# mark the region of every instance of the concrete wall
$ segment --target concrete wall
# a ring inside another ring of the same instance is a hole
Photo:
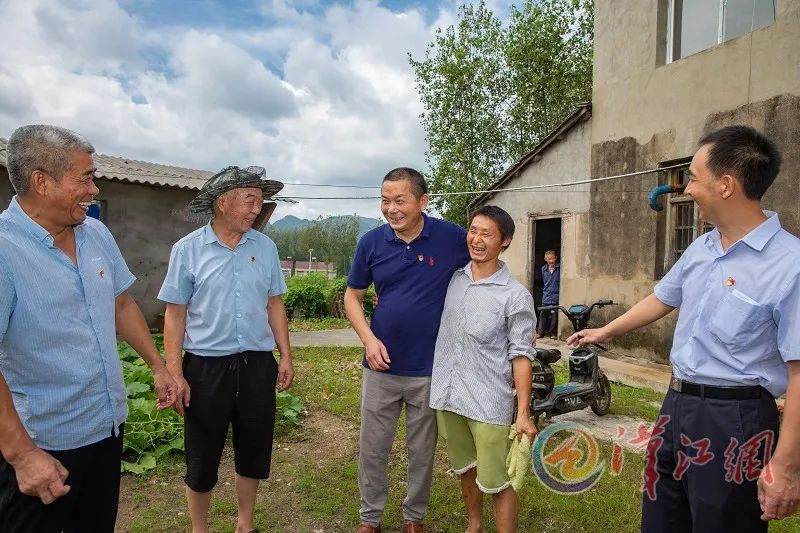
[[[164,311],[165,305],[156,298],[166,273],[171,247],[180,238],[203,224],[188,217],[187,204],[198,192],[135,184],[115,182],[100,179],[95,181],[102,192],[96,199],[106,201],[106,224],[114,236],[130,269],[138,279],[129,291],[141,308],[151,327],[160,327],[158,315]]]
[[[663,64],[665,1],[607,0],[595,4],[595,48],[592,131],[591,136],[591,174],[598,177],[655,167],[665,162],[691,156],[701,135],[724,125],[743,123],[759,128],[776,141],[784,156],[782,172],[764,199],[765,207],[779,211],[784,227],[797,235],[800,231],[800,79],[795,59],[800,57],[800,1],[778,0],[776,23],[670,64]],[[593,184],[586,236],[586,269],[578,274],[580,278],[563,283],[562,298],[578,301],[608,296],[623,304],[598,315],[604,321],[622,312],[651,291],[659,275],[658,251],[667,235],[663,215],[647,208],[647,191],[659,183],[657,174],[644,177]],[[642,358],[667,361],[676,316],[672,317],[615,341],[615,346]]]
[[[504,209],[513,217],[516,227],[515,236],[510,246],[501,257],[508,265],[515,277],[527,287],[531,287],[531,262],[532,221],[536,217],[557,216],[562,218],[562,250],[571,250],[575,248],[590,206],[589,187],[585,185],[571,187],[536,190],[529,192],[501,192],[484,201],[483,205],[496,205]],[[526,166],[520,174],[502,186],[506,188],[573,181],[588,177],[590,168],[590,154],[591,120],[578,123],[565,135],[564,139],[553,144],[542,154],[542,158]],[[561,258],[562,280],[575,276],[578,269],[577,255],[565,252]]]
[[[663,51],[666,43],[665,28],[667,0],[598,0],[595,4],[595,23],[593,89],[593,143],[632,137],[644,145],[656,132],[671,132],[675,151],[682,155],[693,151],[696,141],[704,130],[706,117],[713,113],[736,109],[747,103],[763,101],[782,94],[800,94],[800,80],[796,60],[800,51],[800,3],[795,0],[778,0],[776,21],[770,25],[669,64],[664,64]]]

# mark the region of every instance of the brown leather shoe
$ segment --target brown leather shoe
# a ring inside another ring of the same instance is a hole
[[[419,522],[405,522],[403,528],[403,533],[424,533],[424,528],[423,523]]]
[[[365,523],[361,523],[359,527],[356,531],[356,533],[381,533],[381,529],[380,525],[373,525]]]

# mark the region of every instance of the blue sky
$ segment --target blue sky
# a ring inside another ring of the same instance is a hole
[[[235,28],[258,28],[275,23],[275,19],[271,16],[269,3],[249,0],[122,0],[119,5],[126,11],[153,26],[183,25],[198,28],[220,26]],[[413,9],[422,12],[429,24],[435,22],[442,8],[451,9],[452,3],[427,0],[387,0],[376,2],[378,6],[397,13],[405,12]],[[352,1],[342,2],[320,1],[309,0],[285,2],[298,10],[317,17],[333,5],[351,7],[356,3]]]
[[[0,0],[0,20],[4,21],[0,45],[0,136],[8,137],[18,125],[50,122],[84,133],[102,153],[214,171],[231,164],[264,166],[272,177],[287,182],[286,194],[338,196],[353,195],[354,189],[300,188],[290,183],[375,185],[389,169],[405,165],[425,169],[425,139],[418,117],[422,110],[406,54],[421,57],[437,28],[456,23],[457,0],[357,0],[337,2],[301,0]],[[378,201],[310,201],[282,208],[276,216],[291,214],[306,218],[320,215],[351,213],[378,216]],[[489,5],[501,10],[506,0],[492,0]]]

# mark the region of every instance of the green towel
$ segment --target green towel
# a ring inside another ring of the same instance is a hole
[[[523,483],[526,472],[530,467],[532,444],[527,434],[523,434],[521,438],[517,438],[516,427],[513,423],[510,430],[509,437],[512,442],[506,461],[508,473],[513,489],[518,492]]]

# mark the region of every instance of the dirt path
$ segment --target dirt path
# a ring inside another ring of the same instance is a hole
[[[275,502],[282,502],[279,514],[281,523],[290,524],[308,523],[302,516],[302,510],[292,507],[290,503],[300,499],[292,497],[296,489],[283,473],[288,465],[328,462],[350,457],[357,451],[358,433],[353,423],[321,410],[315,410],[303,419],[303,428],[288,438],[278,439],[274,445],[271,477],[260,487],[257,505],[274,506]],[[150,514],[155,516],[151,519],[160,521],[159,531],[189,531],[183,481],[185,469],[181,458],[161,469],[158,474],[141,477],[127,475],[122,478],[120,500],[116,532],[149,531],[143,524],[151,523]],[[229,442],[224,452],[219,471],[219,479],[211,505],[223,509],[231,518],[231,522],[235,525],[236,509],[233,495],[235,478],[232,447]],[[319,526],[308,531],[333,531]]]
[[[594,438],[605,441],[616,441],[629,451],[640,453],[644,454],[644,445],[631,443],[638,434],[640,427],[651,428],[653,424],[642,419],[619,415],[610,414],[600,417],[595,415],[589,408],[564,414],[553,418],[551,423],[568,422],[577,424],[582,428],[588,431]]]

